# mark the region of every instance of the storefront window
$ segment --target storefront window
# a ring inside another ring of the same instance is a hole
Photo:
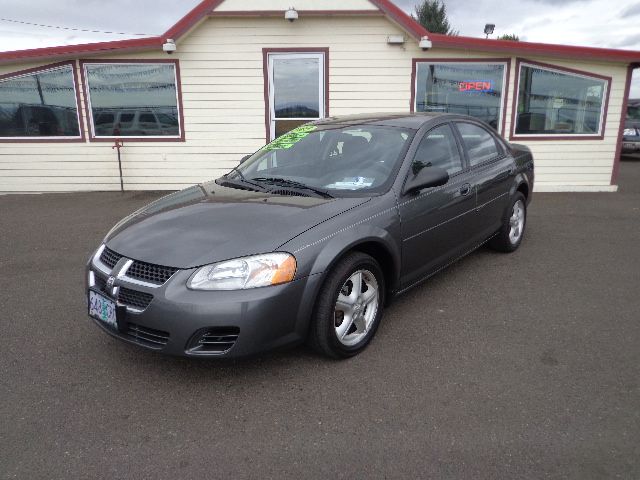
[[[602,128],[602,120],[607,88],[607,80],[553,69],[545,67],[522,64],[520,69],[517,105],[517,117],[515,121],[515,135],[563,135],[600,135]]]
[[[80,138],[80,133],[77,102],[73,69],[72,64],[67,64],[58,67],[0,79],[0,138]]]
[[[176,65],[172,63],[118,63],[102,64],[86,63],[84,65],[91,115],[92,137],[179,137],[181,132],[177,91]]]
[[[506,63],[437,62],[417,62],[416,68],[415,103],[415,110],[419,112],[442,112],[469,115],[484,121],[498,131],[502,121]]]

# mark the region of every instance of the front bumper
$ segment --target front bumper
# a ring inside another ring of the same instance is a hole
[[[288,284],[238,291],[195,291],[187,289],[186,284],[194,269],[177,271],[163,286],[154,288],[128,283],[126,279],[116,277],[114,285],[154,296],[146,308],[122,308],[123,313],[119,319],[119,329],[112,328],[99,320],[92,318],[105,332],[124,341],[164,353],[177,356],[240,357],[302,342],[306,335],[316,292],[320,284],[321,275],[314,275],[296,280]],[[118,296],[113,296],[109,288],[100,288],[108,276],[91,261],[87,266],[87,289],[91,288],[119,303]],[[203,350],[201,340],[210,343]]]
[[[636,140],[635,141],[623,140],[622,145],[622,152],[625,153],[629,153],[640,152],[640,141]]]

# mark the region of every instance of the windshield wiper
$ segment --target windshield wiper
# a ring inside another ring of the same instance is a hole
[[[320,188],[311,186],[300,182],[279,177],[258,177],[256,178],[252,178],[251,181],[276,185],[311,191],[322,196],[326,198],[333,198],[333,196],[325,189]]]
[[[229,184],[231,186],[243,188],[247,189],[247,186],[255,187],[251,190],[264,191],[268,190],[264,186],[250,180],[245,177],[241,171],[237,167],[233,167],[230,172],[216,180],[216,183],[220,182]],[[235,179],[228,176],[232,172],[237,172],[239,179]]]

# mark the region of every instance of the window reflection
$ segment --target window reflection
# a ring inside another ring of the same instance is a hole
[[[79,137],[80,133],[73,70],[72,65],[65,65],[57,68],[6,79],[0,81],[0,137]]]
[[[180,136],[180,131],[175,66],[171,64],[86,64],[85,68],[93,121],[93,132],[95,137],[160,136]]]
[[[436,63],[418,62],[416,78],[416,102],[415,109],[419,112],[442,112],[468,115],[481,119],[497,130],[501,122],[502,112],[502,100],[505,65],[501,64],[449,63]]]
[[[284,59],[275,57],[273,61],[274,107],[276,118],[319,118],[320,112],[319,86],[320,62],[319,58],[306,58]]]
[[[517,104],[518,108],[516,124],[516,134],[598,134],[601,126],[601,113],[606,84],[604,80],[530,66],[523,65],[521,69]]]

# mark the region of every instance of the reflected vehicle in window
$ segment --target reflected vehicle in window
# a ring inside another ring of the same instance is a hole
[[[307,341],[319,352],[338,359],[352,356],[363,350],[375,335],[386,303],[485,243],[502,252],[514,252],[522,242],[534,179],[533,159],[528,147],[508,143],[489,126],[471,117],[445,114],[386,114],[331,118],[301,125],[260,149],[222,177],[161,198],[117,223],[88,262],[86,274],[89,315],[109,334],[134,344],[173,355],[236,357]]]
[[[623,134],[622,153],[635,153],[640,152],[640,99],[630,99],[628,103],[626,116]]]
[[[156,111],[149,109],[141,108],[139,109],[129,109],[119,110],[115,109],[105,110],[99,110],[94,113],[94,128],[97,136],[164,136],[169,135],[174,136],[179,135],[179,129],[178,114],[177,110],[166,112]]]

